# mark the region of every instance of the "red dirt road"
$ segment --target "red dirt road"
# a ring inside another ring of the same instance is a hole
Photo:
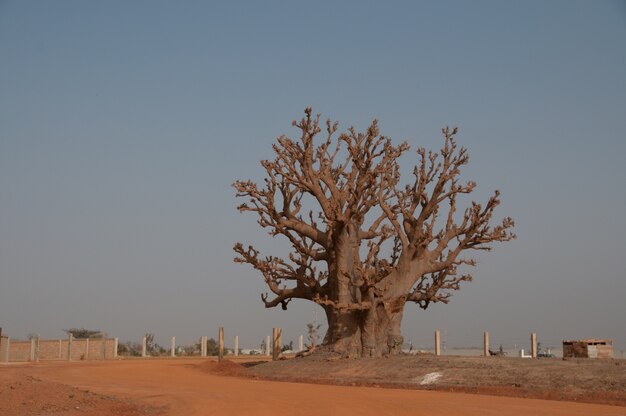
[[[110,362],[42,363],[35,365],[0,367],[3,376],[32,375],[44,381],[54,381],[89,390],[96,393],[130,399],[138,404],[163,408],[165,415],[203,416],[208,415],[273,415],[279,414],[302,415],[460,415],[466,416],[477,415],[548,415],[587,416],[591,415],[626,416],[625,407],[529,399],[442,392],[275,382],[214,375],[201,370],[198,365],[203,360],[195,359],[174,359],[170,360],[131,360]]]

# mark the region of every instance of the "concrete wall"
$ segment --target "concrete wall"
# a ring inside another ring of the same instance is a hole
[[[31,343],[30,341],[16,341],[11,338],[9,348],[8,361],[29,361],[30,357]]]
[[[8,343],[8,337],[6,336],[1,336],[0,339],[0,362],[6,362],[8,359],[8,349],[7,351]]]
[[[72,344],[71,360],[82,360],[103,359],[102,339],[73,339]],[[68,339],[60,340],[41,340],[39,344],[39,360],[67,360],[68,356]],[[9,352],[8,357],[10,362],[21,362],[30,361],[31,355],[31,341],[20,341],[10,340]],[[116,357],[115,344],[115,339],[110,338],[105,340],[105,354],[107,360]],[[6,342],[3,336],[2,349],[5,348]]]

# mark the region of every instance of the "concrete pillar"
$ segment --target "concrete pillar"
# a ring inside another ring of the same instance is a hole
[[[141,356],[144,357],[148,356],[147,355],[147,340],[146,336],[144,336],[142,342],[142,352]]]
[[[533,358],[537,358],[537,338],[536,333],[532,333],[531,336],[531,357]]]
[[[435,354],[436,356],[440,356],[441,355],[440,342],[440,332],[441,331],[437,330],[435,332]]]
[[[10,352],[10,337],[7,336],[4,340],[5,345],[4,352],[4,356],[2,357],[0,357],[0,361],[8,363],[9,362]]]
[[[89,357],[89,351],[90,347],[89,338],[86,338],[85,341],[85,353],[84,355],[86,361]]]
[[[298,341],[298,352],[302,352],[303,350],[303,335],[300,335]]]
[[[220,326],[218,336],[218,361],[222,361],[223,360],[224,350],[224,328]]]
[[[72,348],[73,336],[74,335],[70,334],[68,336],[68,350],[67,361],[71,361],[72,359]]]
[[[201,357],[206,357],[207,355],[207,347],[208,337],[206,336],[202,336],[200,342],[200,351]]]
[[[115,339],[114,337],[113,355],[114,358],[117,358],[118,354],[118,350],[119,340],[117,337]]]
[[[266,336],[265,345],[265,354],[266,356],[270,356],[271,355],[270,350],[271,352],[270,340],[270,336]]]
[[[238,356],[239,354],[239,341],[238,336],[235,336],[234,339],[234,356]]]
[[[107,333],[103,333],[101,345],[101,356],[104,361],[106,358],[106,347]]]
[[[485,331],[484,334],[484,356],[488,357],[490,356],[489,347],[489,332]]]
[[[60,338],[59,343],[59,348],[58,355],[58,359],[62,359],[62,341]]]
[[[175,351],[176,346],[175,337],[172,337],[171,340],[171,351],[170,353],[171,357],[175,357],[176,356]]]
[[[277,327],[273,329],[273,334],[272,355],[272,359],[274,360],[278,360],[281,352],[282,346],[282,329]]]
[[[35,340],[33,337],[30,341],[29,362],[30,361],[35,361]]]
[[[40,354],[40,336],[38,333],[35,339],[35,362],[39,362]]]
[[[271,351],[272,358],[274,361],[277,357],[276,350],[276,348],[277,328],[276,327],[272,328],[272,344]]]

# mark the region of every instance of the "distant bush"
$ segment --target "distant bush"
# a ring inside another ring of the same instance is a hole
[[[103,333],[98,330],[91,330],[83,328],[72,328],[62,330],[68,334],[70,334],[76,339],[103,338]]]
[[[290,341],[289,344],[282,345],[281,352],[289,351],[293,351],[293,341]]]
[[[142,347],[142,343],[135,343],[128,341],[127,342],[118,344],[118,356],[132,356],[136,357],[141,356]]]

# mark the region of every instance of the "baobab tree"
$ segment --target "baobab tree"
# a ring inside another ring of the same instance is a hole
[[[269,235],[285,237],[293,248],[286,258],[264,256],[254,247],[236,243],[236,262],[249,264],[261,273],[272,295],[261,294],[265,307],[287,306],[292,299],[304,299],[317,303],[326,313],[328,328],[323,344],[344,357],[379,356],[398,353],[402,345],[401,322],[406,302],[412,302],[425,309],[432,303],[448,303],[453,292],[459,289],[462,282],[472,281],[472,275],[458,272],[459,266],[475,266],[475,260],[463,255],[474,250],[490,250],[493,242],[509,241],[515,237],[511,232],[514,222],[508,216],[496,225],[490,225],[494,211],[500,202],[498,190],[482,205],[473,201],[463,209],[457,209],[457,199],[464,194],[470,194],[477,187],[474,182],[459,182],[461,167],[468,163],[468,151],[456,143],[457,129],[443,128],[443,146],[438,153],[417,148],[417,163],[407,184],[401,185],[398,159],[410,148],[406,142],[395,146],[390,139],[380,134],[377,120],[373,121],[365,132],[357,132],[353,127],[338,135],[338,123],[327,121],[324,135],[319,118],[308,107],[302,120],[291,123],[300,131],[298,141],[281,135],[273,146],[276,159],[260,161],[266,175],[262,187],[250,180],[234,182],[237,196],[246,199],[238,211],[256,213],[260,227],[269,229]]]

